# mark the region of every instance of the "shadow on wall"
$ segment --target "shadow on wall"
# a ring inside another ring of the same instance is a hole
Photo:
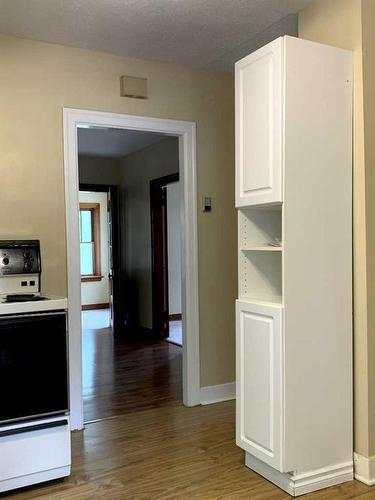
[[[119,314],[121,315],[121,323],[122,327],[120,331],[120,335],[124,335],[129,338],[134,337],[145,340],[154,338],[152,328],[143,325],[140,312],[140,301],[143,299],[140,293],[140,287],[138,286],[137,279],[131,278],[123,271],[121,281],[122,284],[120,294],[121,306]]]
[[[124,330],[126,334],[136,333],[140,328],[139,323],[139,312],[138,289],[136,280],[131,279],[126,273],[122,273],[121,280],[122,285],[121,288],[121,301],[122,323],[124,326]]]

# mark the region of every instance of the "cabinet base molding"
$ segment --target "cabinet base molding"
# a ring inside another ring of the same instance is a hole
[[[364,483],[370,486],[375,485],[375,456],[365,457],[359,454],[354,453],[354,475],[355,479]]]
[[[29,486],[36,484],[61,478],[69,476],[71,472],[71,465],[67,466],[64,466],[41,472],[38,472],[22,476],[4,480],[0,480],[0,492],[2,493],[7,491]]]
[[[234,399],[236,398],[236,382],[212,386],[201,387],[200,394],[201,404],[204,405],[221,402]]]
[[[353,462],[348,462],[313,470],[308,472],[300,473],[282,473],[274,469],[258,459],[247,453],[246,454],[245,462],[248,467],[276,485],[288,493],[292,496],[298,496],[349,481],[353,480]]]

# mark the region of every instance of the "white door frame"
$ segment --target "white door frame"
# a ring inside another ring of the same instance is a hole
[[[80,126],[85,126],[127,129],[161,133],[179,137],[180,180],[183,193],[181,201],[182,245],[182,296],[183,338],[183,401],[186,406],[193,406],[200,403],[199,315],[198,292],[198,247],[197,224],[196,151],[196,123],[189,122],[75,109],[63,108],[64,139],[64,159],[67,254],[68,288],[70,383],[70,395],[71,425],[72,429],[83,429],[82,371],[81,297],[79,231],[79,203],[78,194],[79,188],[77,130]]]

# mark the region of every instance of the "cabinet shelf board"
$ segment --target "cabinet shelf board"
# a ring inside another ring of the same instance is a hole
[[[246,246],[242,247],[241,246],[241,251],[262,251],[275,252],[279,251],[279,252],[283,250],[283,247],[281,246]]]
[[[266,305],[267,306],[280,308],[283,307],[282,298],[281,296],[277,296],[273,297],[267,297],[263,298],[259,297],[239,297],[238,301],[246,303],[262,305]]]
[[[234,207],[236,208],[240,211],[252,210],[271,211],[282,212],[283,202],[274,202],[276,203],[256,204],[252,203],[247,205],[242,205]]]

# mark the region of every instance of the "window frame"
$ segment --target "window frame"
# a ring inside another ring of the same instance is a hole
[[[104,278],[101,274],[101,270],[100,225],[100,203],[80,202],[79,205],[79,216],[82,211],[90,211],[92,215],[91,217],[92,227],[92,239],[93,249],[94,273],[91,275],[81,275],[81,282],[101,281]],[[83,243],[80,238],[80,246],[82,242]]]

